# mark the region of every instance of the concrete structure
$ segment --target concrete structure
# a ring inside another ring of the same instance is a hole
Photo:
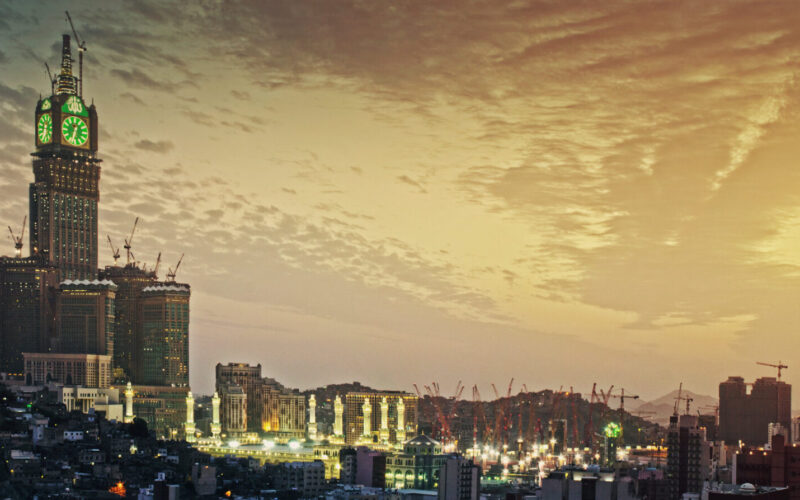
[[[184,424],[184,430],[185,440],[190,443],[194,443],[196,440],[196,435],[195,437],[196,430],[194,418],[194,399],[191,391],[189,391],[186,398],[186,420]]]
[[[57,382],[67,385],[76,385],[93,388],[109,388],[111,381],[111,356],[94,354],[64,353],[23,353],[24,363],[24,377],[26,385],[42,385],[53,382]]]
[[[132,423],[134,419],[133,406],[133,399],[134,393],[131,382],[128,382],[124,393],[125,395],[125,408],[124,423]]]
[[[667,476],[671,500],[678,500],[686,493],[693,493],[700,494],[703,489],[703,483],[710,478],[710,469],[711,445],[706,439],[705,429],[698,426],[698,417],[691,415],[675,415],[670,418],[667,439],[668,454],[667,459]]]
[[[245,363],[230,363],[226,365],[216,364],[216,386],[221,395],[225,391],[231,392],[233,386],[239,386],[245,395],[246,431],[263,434],[280,439],[306,439],[306,420],[305,397],[296,390],[288,389],[274,379],[261,377],[261,364],[253,366]],[[222,420],[227,422],[225,399],[223,394]],[[240,433],[245,431],[235,431]]]
[[[737,484],[750,483],[760,486],[789,487],[789,494],[792,500],[800,500],[800,448],[796,447],[789,443],[784,435],[776,434],[772,439],[770,449],[763,447],[745,447],[733,456],[733,475],[732,482]]]
[[[115,346],[113,359],[115,372],[114,377],[116,382],[129,380],[137,384],[144,384],[140,370],[142,366],[142,362],[140,358],[143,348],[142,331],[142,311],[141,306],[142,290],[156,282],[156,276],[154,272],[143,269],[134,262],[129,262],[123,266],[108,266],[99,272],[99,278],[114,282],[117,286],[115,301]]]
[[[218,392],[215,392],[212,398],[212,421],[210,427],[211,433],[213,439],[218,439],[221,432],[220,411],[220,398]]]
[[[186,400],[189,391],[188,387],[151,386],[133,385],[133,412],[135,416],[146,421],[150,430],[154,431],[157,437],[168,439],[177,439],[183,435],[185,429],[184,425],[186,418]]]
[[[153,284],[142,289],[141,304],[142,315],[141,352],[137,359],[139,364],[137,370],[141,385],[157,385],[189,387],[189,305],[191,292],[189,285],[168,282]]]
[[[216,466],[206,465],[202,465],[196,462],[192,467],[192,482],[195,492],[198,496],[215,495],[217,486],[216,469]]]
[[[411,439],[405,443],[402,452],[388,454],[386,458],[386,487],[393,488],[435,489],[438,487],[440,470],[449,456],[443,454],[442,445],[424,434]]]
[[[226,384],[218,386],[218,390],[221,397],[222,431],[229,435],[238,435],[247,432],[247,394],[241,386],[234,384]]]
[[[35,255],[23,258],[0,257],[0,371],[22,377],[24,371],[23,352],[43,352],[49,349],[52,325],[50,319],[54,313],[49,290],[57,285],[57,270],[43,256]]]
[[[378,451],[371,450],[366,447],[359,447],[356,451],[356,474],[355,483],[361,485],[369,487],[384,487],[386,480],[386,455]]]
[[[316,399],[314,394],[309,396],[308,403],[308,427],[307,436],[309,440],[316,441],[317,439],[317,433],[316,410]]]
[[[388,436],[384,443],[400,447],[404,441],[398,439],[417,435],[417,412],[418,400],[417,396],[403,392],[395,391],[384,391],[382,392],[351,392],[346,395],[344,409],[345,442],[350,445],[365,444],[378,444],[382,442],[380,431],[382,427],[382,417],[381,405],[385,397],[388,407],[386,413]],[[383,436],[386,437],[386,429]]]
[[[291,462],[278,465],[274,470],[274,479],[276,488],[280,490],[296,490],[304,497],[312,497],[321,494],[326,486],[325,477],[325,467],[321,460],[311,462]]]
[[[65,405],[67,411],[79,410],[83,413],[88,413],[92,409],[96,412],[103,412],[107,420],[123,421],[123,406],[119,400],[119,390],[115,388],[91,388],[79,386],[60,386],[58,389],[58,401]]]
[[[607,468],[591,467],[587,470],[575,467],[566,467],[550,473],[547,478],[542,480],[541,500],[636,500],[634,480],[629,477],[618,477],[613,469]]]
[[[729,443],[736,443],[740,441],[752,446],[757,446],[768,442],[768,427],[770,423],[779,423],[786,429],[791,429],[791,385],[771,377],[758,378],[752,385],[752,390],[747,394],[747,385],[742,377],[729,377],[727,381],[721,383],[719,387],[720,404],[719,411],[719,439]]]
[[[467,460],[459,457],[451,457],[446,460],[439,474],[438,497],[439,500],[478,500],[480,495],[480,478],[481,472],[480,467],[474,464],[471,460]]]
[[[66,280],[60,283],[56,295],[56,306],[55,337],[52,342],[53,352],[107,355],[113,357],[114,349],[115,294],[117,287],[114,283],[106,280],[101,281],[96,280]]]
[[[738,485],[728,484],[715,486],[707,492],[707,496],[708,500],[789,500],[790,493],[788,488],[783,488],[756,486],[750,483],[746,483]]]

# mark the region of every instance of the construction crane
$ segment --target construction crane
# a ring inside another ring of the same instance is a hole
[[[154,277],[157,279],[158,271],[160,266],[162,253],[160,252],[159,251],[156,262],[152,272]]]
[[[44,64],[48,77],[51,87],[51,95],[56,93],[55,92],[55,80],[52,75],[52,73],[47,62],[44,62]]]
[[[125,244],[123,245],[126,250],[126,256],[127,264],[130,264],[131,262],[132,253],[131,252],[133,237],[139,221],[139,217],[136,217],[131,233],[129,238],[124,240]]]
[[[117,266],[118,259],[120,258],[120,252],[118,247],[115,248],[110,237],[111,236],[107,234],[107,240],[110,248],[112,252],[112,254],[114,261],[114,266]]]
[[[687,394],[684,397],[682,389],[682,382],[680,382],[678,394],[675,398],[674,415],[678,415],[678,406],[681,400],[686,401],[686,414],[688,415],[690,412],[690,404],[694,399]]]
[[[22,255],[23,241],[27,219],[26,215],[23,220],[22,227],[19,237],[15,235],[10,225],[8,227],[11,237],[14,243],[17,258],[21,258]]]
[[[184,256],[184,254],[182,254],[174,270],[172,268],[168,268],[167,277],[167,281],[170,282],[175,282],[175,278],[178,270],[182,262],[182,260]]]
[[[66,16],[72,30],[78,48],[79,56],[79,96],[82,97],[83,83],[82,73],[83,59],[83,53],[87,50],[85,41],[81,41],[76,31],[70,15],[68,11],[65,11]]]
[[[761,362],[756,362],[756,364],[770,367],[777,368],[777,380],[781,380],[781,373],[782,369],[788,369],[788,365],[782,364],[783,363],[779,360],[778,364],[774,364]]]
[[[620,401],[620,406],[619,408],[621,412],[624,412],[624,407],[625,399],[639,399],[639,395],[626,394],[624,388],[621,388],[619,394],[608,394],[608,398],[618,398]]]

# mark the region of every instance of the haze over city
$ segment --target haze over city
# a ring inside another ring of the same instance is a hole
[[[376,387],[409,389],[415,381],[505,386],[511,377],[533,389],[568,387],[587,393],[593,384],[624,386],[647,400],[683,386],[711,395],[728,375],[774,376],[774,370],[754,363],[785,361],[798,347],[800,176],[794,164],[798,146],[798,9],[790,2],[685,3],[449,2],[214,2],[185,5],[156,2],[0,2],[0,220],[17,228],[28,210],[34,108],[40,96],[50,93],[43,63],[59,61],[61,45],[54,33],[68,32],[63,10],[68,8],[89,47],[85,56],[85,89],[100,113],[101,201],[100,220],[101,266],[113,262],[104,235],[121,245],[138,215],[141,219],[133,249],[137,260],[153,264],[160,250],[171,267],[185,253],[179,278],[192,284],[191,387],[198,393],[212,392],[214,364],[231,361],[262,363],[264,374],[301,388],[354,380]],[[793,366],[783,374],[788,383],[800,382]],[[12,254],[14,244],[6,239],[0,254]]]

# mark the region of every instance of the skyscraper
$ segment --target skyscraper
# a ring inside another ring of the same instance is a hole
[[[711,449],[706,437],[704,428],[698,427],[698,416],[676,414],[671,417],[668,429],[667,442],[668,451],[667,458],[667,475],[669,487],[669,496],[671,500],[679,500],[684,493],[701,493],[704,481],[708,479],[710,472],[710,463]]]
[[[189,383],[189,340],[188,336],[190,288],[187,284],[168,283],[158,283],[145,287],[142,291],[141,307],[142,311],[142,342],[137,372],[142,384],[187,387]]]
[[[731,443],[736,443],[740,440],[749,445],[762,445],[768,443],[768,428],[770,423],[779,423],[786,429],[791,429],[791,385],[772,377],[759,378],[753,383],[751,391],[747,393],[747,385],[742,377],[730,377],[719,385],[719,396],[720,402],[718,439]]]
[[[100,161],[96,154],[98,146],[97,130],[98,126],[96,109],[93,104],[87,107],[78,91],[77,78],[73,75],[69,35],[62,35],[62,62],[54,95],[39,100],[35,114],[35,145],[33,168],[35,179],[30,186],[30,249],[32,254],[41,254],[47,262],[57,267],[59,281],[66,279],[94,279],[97,274],[98,252],[98,217]]]

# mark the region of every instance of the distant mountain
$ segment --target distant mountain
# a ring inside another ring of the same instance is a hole
[[[670,417],[674,411],[678,390],[675,390],[663,396],[651,401],[634,400],[637,404],[629,404],[626,400],[626,409],[630,408],[629,411],[635,415],[640,415],[644,418],[664,426],[668,425]],[[696,414],[699,409],[701,414],[715,414],[715,409],[719,404],[718,399],[712,396],[698,394],[688,390],[683,389],[681,393],[682,397],[689,397],[693,399],[690,405],[690,413]],[[685,413],[686,405],[686,400],[681,400],[678,405],[678,409],[681,414]]]

